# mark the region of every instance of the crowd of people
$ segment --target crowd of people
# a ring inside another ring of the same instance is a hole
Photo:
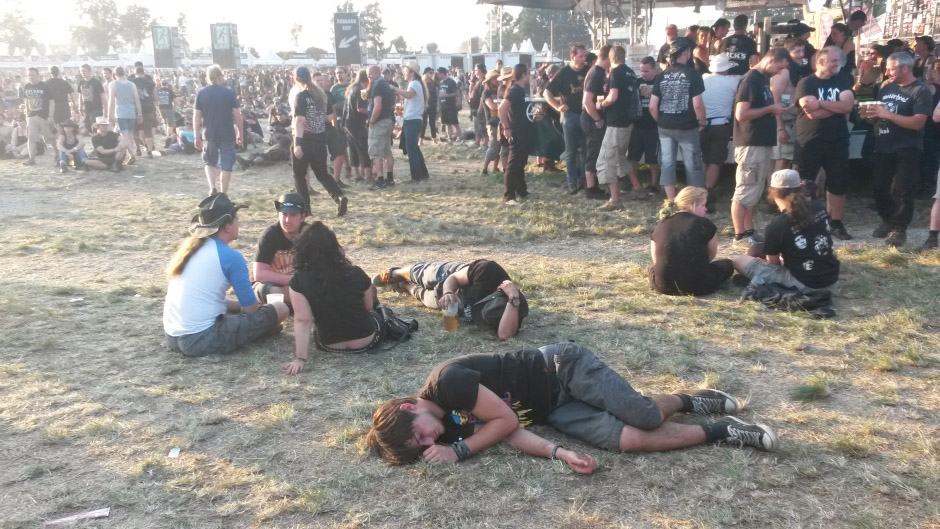
[[[227,74],[215,64],[203,72],[150,74],[143,67],[104,69],[100,80],[86,64],[72,83],[54,66],[45,81],[37,68],[29,68],[28,79],[4,78],[0,152],[31,166],[50,147],[59,171],[95,169],[117,171],[141,158],[202,153],[209,193],[190,222],[190,234],[170,260],[163,320],[166,347],[187,357],[230,353],[247,343],[280,332],[283,322],[293,317],[294,357],[284,368],[289,376],[303,372],[311,347],[330,353],[365,353],[388,343],[394,316],[377,298],[379,287],[411,295],[426,307],[508,339],[521,331],[530,302],[500,264],[486,259],[422,262],[384,268],[371,276],[349,260],[335,234],[322,221],[312,221],[310,171],[335,203],[338,217],[348,213],[348,179],[378,191],[395,185],[393,146],[397,136],[413,183],[431,178],[421,148],[427,141],[466,142],[484,150],[482,172],[503,172],[505,205],[516,206],[530,198],[525,174],[541,119],[557,120],[564,139],[565,192],[603,201],[601,211],[621,210],[624,202],[666,195],[659,221],[651,236],[650,287],[668,296],[712,294],[736,273],[745,284],[770,284],[807,292],[838,289],[840,268],[832,238],[852,239],[843,220],[850,185],[849,144],[851,126],[867,130],[864,154],[871,162],[875,208],[883,223],[873,233],[895,247],[905,244],[916,195],[935,191],[940,139],[940,63],[935,64],[930,37],[875,46],[857,64],[852,36],[866,21],[858,11],[845,24],[837,23],[820,51],[806,41],[813,28],[794,20],[786,38],[760,55],[744,15],[680,33],[670,24],[662,51],[630,67],[624,46],[606,44],[595,54],[576,44],[566,65],[532,71],[528,65],[475,66],[470,72],[423,68],[414,60],[395,68],[262,70]],[[390,463],[461,461],[501,441],[529,454],[563,460],[574,472],[593,473],[596,460],[536,436],[525,426],[544,423],[601,449],[661,452],[710,442],[774,450],[779,442],[771,427],[735,418],[740,405],[732,395],[710,389],[644,397],[584,347],[569,342],[511,353],[454,358],[434,367],[417,396],[385,402],[375,413],[367,443]],[[239,237],[239,205],[229,200],[234,164],[243,168],[291,163],[294,188],[273,201],[277,219],[260,235],[252,264],[229,245]],[[715,189],[731,143],[736,167],[731,212],[737,256],[718,260],[718,227],[706,217],[715,207]],[[761,236],[754,225],[754,211],[764,198],[777,214]],[[675,413],[724,414],[718,420],[695,426],[666,420]],[[936,249],[940,222],[940,191],[936,189],[926,249]],[[459,114],[469,104],[471,127],[461,130]],[[641,162],[649,166],[651,181],[645,187],[640,179]],[[677,167],[681,152],[686,186],[678,186]],[[167,138],[161,150],[153,139],[159,130]],[[545,155],[542,166],[551,171],[553,159]]]

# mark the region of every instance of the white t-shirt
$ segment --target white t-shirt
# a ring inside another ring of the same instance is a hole
[[[707,74],[703,76],[704,90],[702,97],[706,112],[706,118],[714,120],[709,123],[715,125],[722,124],[722,120],[712,118],[726,118],[725,123],[733,123],[734,99],[741,76],[731,75]]]
[[[405,99],[403,111],[403,120],[422,120],[424,109],[424,97],[425,97],[421,83],[417,80],[413,80],[408,85],[410,89],[414,90],[415,96],[410,99]]]

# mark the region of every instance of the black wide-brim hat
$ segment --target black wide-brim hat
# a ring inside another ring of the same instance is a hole
[[[247,208],[247,206],[232,203],[225,193],[217,193],[202,200],[199,205],[199,212],[191,220],[190,232],[193,237],[200,238],[208,237],[218,232],[219,228],[232,220],[238,209]]]
[[[497,329],[508,302],[508,297],[501,289],[481,299],[472,306],[471,313],[473,321],[477,327],[484,330]],[[520,292],[519,296],[520,302],[518,309],[520,326],[522,321],[528,314],[528,305],[525,296]]]

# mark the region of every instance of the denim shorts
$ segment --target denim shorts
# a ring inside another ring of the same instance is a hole
[[[121,132],[127,132],[134,133],[136,126],[136,118],[117,118],[118,127]]]
[[[234,140],[222,142],[218,140],[208,139],[203,152],[203,159],[206,166],[217,167],[221,164],[221,171],[232,171],[235,160],[236,154],[235,144]]]
[[[224,355],[232,353],[240,347],[248,343],[267,336],[277,334],[281,329],[276,309],[273,305],[263,305],[255,313],[232,315],[220,315],[214,324],[206,330],[193,334],[176,337],[165,334],[165,344],[167,348],[188,357],[199,357],[214,354]]]

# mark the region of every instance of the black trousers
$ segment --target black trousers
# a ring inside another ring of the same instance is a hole
[[[509,156],[504,178],[505,189],[504,196],[504,200],[514,200],[517,198],[524,198],[528,195],[527,186],[525,180],[525,168],[531,148],[531,136],[527,133],[521,133],[513,132],[509,150]]]
[[[310,209],[310,198],[306,175],[308,168],[312,170],[315,176],[334,200],[338,201],[343,194],[341,189],[328,171],[327,166],[328,151],[325,134],[322,139],[305,136],[302,141],[303,158],[297,159],[292,147],[291,156],[295,189],[304,197],[308,215],[312,213]]]
[[[437,107],[429,105],[423,114],[422,123],[422,127],[420,136],[423,140],[425,138],[428,125],[430,124],[431,138],[437,138]]]
[[[873,160],[873,191],[877,211],[883,222],[898,227],[908,227],[913,217],[915,188],[920,174],[920,163],[922,152],[915,148],[906,148],[893,153],[875,153]]]

